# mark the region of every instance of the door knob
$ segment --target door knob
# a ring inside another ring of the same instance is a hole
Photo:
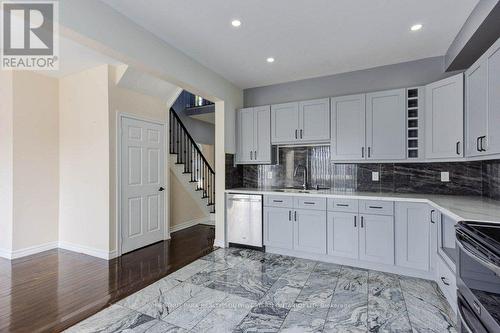
[[[160,187],[159,190],[160,192],[165,190],[164,187]]]

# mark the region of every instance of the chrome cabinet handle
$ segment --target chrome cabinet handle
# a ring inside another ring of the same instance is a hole
[[[476,150],[479,152],[481,152],[480,147],[480,138],[482,137],[477,137],[476,142]]]
[[[254,159],[252,158],[253,154],[252,156],[253,152],[251,150],[250,153],[250,160]]]
[[[296,128],[295,133],[295,139],[298,139],[298,131]]]
[[[365,227],[364,226],[364,218],[365,217],[361,216],[361,228]]]
[[[347,207],[350,205],[346,204],[336,204],[336,206],[341,207]]]
[[[303,131],[304,130],[300,129],[300,139],[304,138],[303,137]]]
[[[435,221],[433,219],[433,215],[435,211],[434,208],[432,211],[431,209],[430,215],[430,219],[431,223],[433,223],[434,225]]]
[[[357,217],[355,214],[354,219],[354,226],[356,229],[357,225]]]
[[[297,221],[297,211],[294,211],[294,221]]]
[[[372,157],[371,156],[371,147],[368,147],[368,158]]]
[[[486,136],[482,136],[480,137],[479,138],[480,146],[480,150],[478,151],[485,152],[486,150],[485,148],[484,150],[483,144],[483,140],[486,139]]]
[[[446,278],[445,277],[441,277],[441,280],[443,283],[444,284],[447,286],[451,285],[449,284],[451,283],[446,282]]]
[[[379,206],[369,206],[370,209],[383,209],[383,207]]]
[[[364,152],[365,148],[363,147],[361,148],[362,154],[362,158],[364,158]]]
[[[460,155],[460,146],[461,142],[459,141],[457,141],[456,146],[456,151],[457,155]]]
[[[289,221],[291,221],[291,211],[289,211]]]
[[[257,157],[257,152],[255,149],[254,154],[254,158],[256,161]]]

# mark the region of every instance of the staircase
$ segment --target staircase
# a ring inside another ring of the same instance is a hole
[[[206,200],[211,213],[215,213],[215,173],[202,153],[194,140],[191,136],[175,111],[171,108],[169,114],[169,122],[170,126],[169,131],[170,140],[169,151],[170,155],[175,155],[175,164],[183,167],[183,172],[188,178],[190,183],[194,184],[202,199]]]

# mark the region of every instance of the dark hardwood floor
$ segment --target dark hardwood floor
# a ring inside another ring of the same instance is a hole
[[[172,234],[171,240],[157,243],[124,255],[119,258],[108,261],[64,250],[53,250],[11,261],[0,259],[0,332],[57,332],[65,329],[90,316],[110,305],[154,282],[206,254],[213,251],[214,227],[202,225],[198,225]]]

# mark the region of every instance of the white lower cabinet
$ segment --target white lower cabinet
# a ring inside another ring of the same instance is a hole
[[[326,207],[326,199],[306,198],[297,197],[294,201],[287,201],[276,196],[269,196],[265,198],[266,205],[274,204],[274,201],[279,201],[278,203],[289,207],[274,207],[268,206],[264,207],[264,245],[270,247],[293,250],[317,254],[326,254],[326,208],[320,209],[316,208],[316,204],[321,206]],[[303,200],[307,203],[314,203],[313,209],[294,209],[294,207],[300,207]]]
[[[442,258],[438,255],[437,266],[437,272],[436,280],[438,285],[441,290],[454,311],[456,312],[457,296],[457,290],[456,279],[455,275]]]
[[[277,253],[301,255],[307,258],[316,258],[322,260],[337,262],[366,268],[383,270],[429,278],[434,276],[436,269],[435,265],[437,256],[437,229],[431,218],[432,207],[426,203],[410,202],[395,202],[387,200],[364,200],[337,198],[325,198],[308,196],[266,195],[264,199],[264,245]],[[455,275],[441,268],[445,277],[440,283],[445,286]]]
[[[326,254],[326,243],[327,245],[325,229],[326,231],[326,211],[311,210],[303,209],[298,209],[294,211],[294,237],[293,246],[294,250],[322,254]]]
[[[265,207],[264,210],[264,245],[286,249],[293,249],[293,237],[294,227],[292,217],[292,209],[287,208]]]
[[[395,224],[396,244],[396,265],[404,267],[428,271],[430,268],[431,232],[432,228],[430,207],[424,203],[416,203],[396,202],[395,216],[396,226]]]
[[[358,214],[341,212],[328,212],[327,233],[328,254],[334,256],[357,259],[359,253],[358,248],[359,240],[357,224],[358,226]]]
[[[394,216],[374,215],[367,215],[363,214],[360,217],[359,242],[360,240],[359,253],[359,258],[362,260],[378,263],[394,265]]]

